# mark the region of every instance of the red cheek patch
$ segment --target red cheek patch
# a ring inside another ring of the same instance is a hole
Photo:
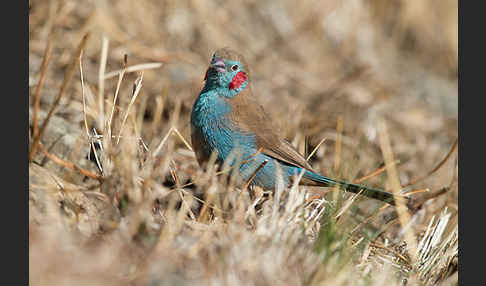
[[[240,71],[234,76],[230,84],[229,85],[229,89],[236,89],[240,87],[247,79],[246,75],[244,72]]]

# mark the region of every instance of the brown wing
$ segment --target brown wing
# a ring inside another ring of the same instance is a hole
[[[263,148],[262,152],[267,155],[286,163],[310,170],[312,170],[312,168],[302,155],[288,142],[279,135],[277,127],[274,122],[265,112],[263,108],[252,95],[250,85],[232,99],[230,99],[233,109],[231,115],[233,122],[237,122],[238,127],[245,132],[249,132],[256,135],[257,145]]]

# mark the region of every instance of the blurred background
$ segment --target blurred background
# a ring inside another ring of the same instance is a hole
[[[327,139],[311,160],[311,164],[323,174],[352,180],[366,175],[384,165],[377,129],[377,120],[385,120],[395,158],[401,160],[398,169],[400,182],[404,184],[427,173],[438,164],[452,147],[458,135],[458,3],[453,0],[413,1],[409,0],[281,1],[262,1],[104,0],[30,0],[29,16],[29,85],[32,95],[39,79],[42,61],[49,36],[52,41],[52,53],[43,88],[40,109],[47,110],[51,106],[64,78],[64,74],[83,36],[90,31],[90,38],[83,52],[84,82],[93,94],[97,94],[102,39],[106,38],[109,44],[106,73],[122,68],[124,55],[128,55],[128,65],[158,62],[161,68],[144,70],[143,85],[134,107],[140,115],[142,138],[153,149],[170,129],[174,110],[180,111],[175,127],[190,142],[189,115],[194,101],[202,87],[204,77],[211,55],[216,49],[228,46],[243,54],[250,66],[253,91],[265,108],[281,126],[283,135],[303,152],[308,154],[323,138]],[[79,72],[76,68],[74,77],[56,115],[63,120],[53,119],[45,138],[46,142],[57,142],[57,133],[65,136],[50,150],[60,157],[71,158],[83,166],[90,166],[83,148],[76,159],[71,157],[77,141],[85,133]],[[456,170],[455,156],[433,175],[415,185],[416,189],[426,188],[436,190],[453,183]],[[457,184],[451,190],[427,206],[427,219],[445,208],[457,211]],[[175,154],[181,178],[188,181],[199,166],[188,154]],[[138,73],[127,73],[120,89],[119,106],[126,106],[130,100],[130,91]],[[113,96],[117,83],[117,76],[104,81],[104,94]],[[385,175],[370,179],[367,184],[388,187]],[[151,123],[158,115],[157,110],[162,111],[159,125],[155,126]],[[336,148],[337,134],[342,134],[342,147]],[[46,162],[54,171],[63,169],[52,162]],[[73,181],[81,185],[84,179],[80,176]],[[87,120],[92,123],[97,120],[92,114]],[[175,140],[176,146],[184,146],[182,142]],[[457,223],[457,214],[451,219]]]
[[[48,35],[52,31],[53,41],[53,53],[45,85],[59,87],[66,66],[84,34],[90,30],[92,34],[84,53],[84,69],[87,84],[95,85],[97,81],[102,37],[106,36],[110,40],[106,72],[121,69],[123,56],[127,53],[129,65],[148,62],[162,62],[162,68],[145,71],[140,100],[147,100],[146,120],[152,120],[156,97],[166,96],[165,115],[166,120],[176,101],[181,101],[181,119],[178,127],[188,139],[189,131],[188,115],[201,88],[210,57],[217,48],[228,46],[242,53],[250,64],[253,88],[260,101],[284,129],[285,136],[295,143],[297,132],[315,146],[323,137],[327,138],[327,156],[332,159],[333,145],[338,118],[342,118],[344,142],[343,156],[366,156],[380,158],[376,143],[376,119],[383,116],[388,122],[394,151],[400,159],[408,161],[400,167],[404,180],[438,161],[453,143],[457,134],[458,22],[457,1],[448,0],[442,1],[303,1],[296,5],[294,1],[245,1],[241,3],[232,3],[225,1],[76,1],[41,0],[30,2],[29,82],[34,84],[38,75]],[[117,82],[116,77],[105,82],[105,92],[113,91]],[[72,84],[74,96],[80,102],[80,84]],[[332,160],[324,160],[321,167],[326,169],[333,164]],[[142,131],[151,137],[160,132],[156,130],[150,134],[149,129]],[[126,74],[133,80],[136,74]],[[54,97],[42,96],[47,101]]]

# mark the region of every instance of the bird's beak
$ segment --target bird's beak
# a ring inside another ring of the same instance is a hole
[[[225,65],[224,61],[221,58],[215,57],[214,56],[211,62],[210,67],[218,71],[219,72],[225,72]]]

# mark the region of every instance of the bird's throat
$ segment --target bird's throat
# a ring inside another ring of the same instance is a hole
[[[194,126],[205,126],[217,124],[218,121],[223,120],[226,115],[231,111],[231,106],[220,96],[216,90],[212,90],[200,94],[195,103],[193,109],[191,116],[191,120]]]

